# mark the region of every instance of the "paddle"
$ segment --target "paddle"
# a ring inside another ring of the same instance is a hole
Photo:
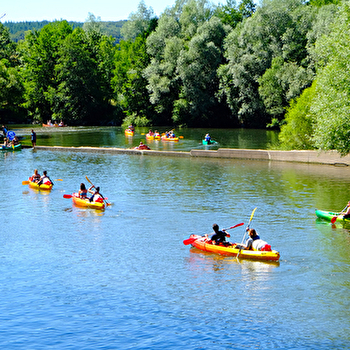
[[[339,215],[332,217],[331,222],[333,224],[334,224],[339,216],[342,215],[343,211],[344,211],[348,208],[348,204],[340,213]]]
[[[189,239],[185,239],[183,242],[184,245],[188,245],[195,241],[198,238],[187,238]],[[244,225],[244,223],[240,223],[238,224],[237,224],[226,229],[224,229],[224,231],[235,228],[236,227]]]
[[[112,205],[106,201],[104,196],[100,193],[100,194],[102,198],[106,204],[107,206]],[[87,181],[94,187],[96,188],[92,182],[91,182],[87,176],[86,177]]]
[[[22,181],[22,185],[27,185],[31,182],[27,180],[28,181]],[[63,179],[56,179],[53,181],[63,181]]]
[[[69,194],[65,194],[64,193],[63,198],[69,199],[73,197],[74,196]],[[108,197],[105,197],[105,199],[108,199]]]
[[[243,237],[242,240],[242,241],[239,251],[237,255],[237,259],[238,258],[240,253],[242,249],[243,241],[244,243],[245,236],[249,228],[251,222],[253,218],[255,212],[257,208],[257,207],[253,209],[249,222]]]

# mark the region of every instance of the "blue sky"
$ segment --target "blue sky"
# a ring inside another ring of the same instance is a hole
[[[63,20],[83,22],[88,18],[88,14],[91,13],[96,17],[100,17],[102,21],[111,21],[126,20],[131,12],[136,12],[140,0],[50,0],[4,0],[0,6],[0,18],[3,14],[7,14],[1,20],[1,22],[39,21],[46,20],[51,21],[65,19]],[[160,15],[167,7],[171,7],[175,4],[175,0],[145,0],[146,7],[152,7],[156,15]],[[226,1],[219,1],[223,3]]]

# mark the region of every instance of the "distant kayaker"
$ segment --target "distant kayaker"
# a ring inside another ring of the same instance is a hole
[[[138,146],[133,149],[144,150],[151,150],[149,149],[151,148],[146,145],[141,141],[139,145],[140,146]]]
[[[38,183],[39,185],[47,183],[52,183],[53,185],[53,183],[47,174],[47,171],[43,171],[43,175],[41,177],[39,182]]]
[[[269,251],[271,251],[271,246],[266,242],[262,240],[256,232],[255,229],[250,229],[248,231],[249,237],[246,241],[245,243],[245,247],[243,247],[243,249],[250,250]]]
[[[209,143],[211,140],[211,138],[208,132],[205,136],[205,141]]]
[[[34,173],[32,176],[32,181],[35,182],[39,182],[41,177],[40,173],[39,175],[37,168],[36,170],[35,168]]]
[[[343,214],[343,218],[346,219],[350,218],[350,201],[349,201],[346,208],[339,214]]]
[[[212,244],[216,244],[217,245],[225,242],[226,237],[230,237],[230,233],[229,235],[225,230],[220,231],[219,228],[218,224],[214,223],[216,224],[213,224],[213,229],[215,233],[214,234],[211,238]]]
[[[87,191],[86,187],[84,183],[81,183],[80,188],[80,190],[78,192],[79,197],[82,199],[87,199],[87,195],[88,189]]]
[[[96,187],[95,186],[95,191],[92,190],[93,187],[94,189],[94,186],[91,186],[88,190],[89,193],[92,193],[92,195],[89,199],[90,202],[103,201],[103,197],[102,196],[99,192],[100,191],[100,187]]]

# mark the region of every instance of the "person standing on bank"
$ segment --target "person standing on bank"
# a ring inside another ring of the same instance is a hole
[[[36,144],[36,134],[32,128],[31,133],[31,140],[33,149],[35,148]]]

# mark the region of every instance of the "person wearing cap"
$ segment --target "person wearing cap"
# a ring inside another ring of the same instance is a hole
[[[215,233],[214,234],[211,238],[212,244],[216,244],[217,245],[225,242],[226,237],[230,237],[230,233],[229,235],[225,230],[220,231],[219,228],[218,224],[214,223],[216,224],[213,224],[213,229]]]

